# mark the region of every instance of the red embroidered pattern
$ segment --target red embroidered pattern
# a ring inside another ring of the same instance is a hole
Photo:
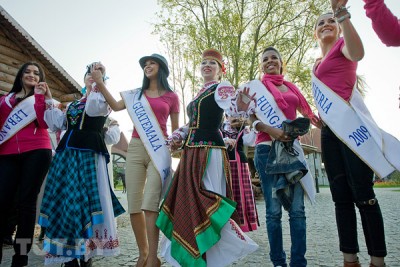
[[[98,230],[96,230],[95,235],[97,237],[87,240],[86,242],[87,249],[92,251],[98,249],[114,249],[118,247],[119,247],[119,241],[112,236],[108,236],[107,229],[104,229],[104,238],[100,235]]]
[[[227,99],[229,97],[233,97],[235,94],[235,90],[233,86],[220,86],[218,89],[218,95],[221,96],[221,99]]]
[[[231,220],[229,220],[229,222],[231,225],[231,229],[235,231],[237,235],[237,237],[241,239],[242,240],[246,241],[245,237],[242,233],[242,232],[238,226]]]
[[[52,110],[54,106],[53,107],[53,102],[50,102],[46,101],[45,104],[45,109],[48,110]]]

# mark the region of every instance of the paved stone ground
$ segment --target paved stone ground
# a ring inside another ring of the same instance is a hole
[[[335,221],[334,208],[328,188],[321,188],[317,196],[317,205],[312,205],[306,203],[307,227],[307,252],[308,266],[317,266],[324,267],[343,266],[341,254],[338,248],[338,240]],[[384,218],[388,255],[386,258],[386,263],[388,267],[400,267],[400,189],[392,189],[394,188],[383,189],[379,188],[375,190],[381,206]],[[137,259],[138,255],[134,238],[130,225],[128,214],[123,214],[117,219],[121,248],[121,252],[120,256],[107,258],[97,257],[93,259],[95,267],[133,266]],[[267,267],[272,266],[269,260],[268,252],[269,248],[266,232],[265,219],[265,205],[263,199],[257,200],[257,207],[260,219],[260,228],[256,231],[248,234],[252,239],[258,243],[260,247],[257,251],[241,260],[231,265],[237,267]],[[362,266],[368,266],[369,261],[369,257],[366,249],[359,216],[358,215],[360,252],[359,256]],[[40,244],[36,243],[33,250],[29,253],[29,266],[43,266],[43,256],[41,256]],[[286,252],[290,258],[290,237],[288,219],[288,215],[284,213],[283,223],[284,231],[284,244]],[[2,267],[10,267],[10,259],[13,252],[11,247],[4,247],[4,257]],[[117,191],[117,195],[120,199],[123,205],[126,206],[126,195]],[[170,265],[164,262],[161,266],[170,267]],[[58,265],[47,265],[52,267]]]

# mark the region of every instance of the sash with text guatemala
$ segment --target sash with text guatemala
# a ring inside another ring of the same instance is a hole
[[[34,96],[30,96],[15,106],[8,116],[3,125],[0,131],[0,145],[9,139],[14,135],[20,130],[30,123],[36,119],[36,113],[34,109],[34,103],[35,101]]]
[[[253,80],[248,83],[242,86],[250,88],[250,94],[256,93],[257,102],[257,106],[255,110],[255,114],[259,120],[268,125],[275,128],[282,128],[282,122],[286,120],[286,116],[285,115],[278,106],[274,98],[265,86],[260,80]],[[314,180],[309,170],[307,173],[300,181],[305,192],[311,203],[315,203],[316,190]],[[294,147],[299,154],[298,157],[299,161],[304,162],[307,166],[303,150],[298,139],[296,139],[294,143]]]
[[[162,190],[162,196],[164,196],[169,184],[171,177],[171,166],[172,160],[169,149],[166,145],[164,136],[162,131],[150,105],[143,94],[139,101],[140,89],[138,89],[121,92],[121,94],[128,112],[133,122],[134,126],[140,137],[153,163],[160,174],[163,189]]]
[[[400,142],[394,137],[378,127],[367,108],[358,89],[354,87],[349,103],[328,87],[312,73],[312,90],[314,101],[317,107],[319,114],[322,119],[342,142],[343,142],[371,168],[378,176],[382,178],[387,176],[397,169],[400,170]]]

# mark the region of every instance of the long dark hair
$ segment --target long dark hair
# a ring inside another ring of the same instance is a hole
[[[168,78],[167,72],[158,61],[158,60],[153,59],[159,64],[159,68],[157,76],[157,82],[159,90],[160,92],[160,88],[163,88],[168,91],[173,92],[173,90],[169,84],[168,81],[167,76]],[[149,88],[150,82],[150,80],[144,74],[142,85],[142,87],[139,95],[139,99],[140,99],[145,89]]]
[[[37,67],[39,71],[39,82],[44,82],[45,80],[45,74],[42,68],[38,63],[31,61],[32,62],[27,62],[22,65],[18,71],[16,76],[11,90],[10,89],[10,93],[15,93],[15,94],[23,90],[23,84],[22,77],[25,71],[28,67],[32,65]],[[34,92],[33,87],[28,94],[24,97],[26,98],[34,94]]]

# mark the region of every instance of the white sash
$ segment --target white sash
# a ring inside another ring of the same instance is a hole
[[[140,137],[153,163],[160,174],[162,185],[163,186],[162,195],[163,197],[168,187],[171,177],[171,166],[172,160],[169,149],[166,145],[163,133],[154,113],[144,94],[139,101],[140,89],[125,91],[120,93],[125,103],[126,108],[133,122],[134,126]]]
[[[286,120],[286,116],[285,115],[278,106],[274,98],[265,86],[260,80],[253,80],[243,86],[250,88],[250,94],[256,93],[257,102],[257,106],[255,110],[255,115],[264,123],[272,127],[277,128],[282,128],[282,122]],[[315,197],[316,195],[315,182],[309,170],[307,173],[300,181],[305,192],[311,203],[315,203]],[[296,139],[294,143],[294,147],[299,153],[298,157],[299,161],[305,163],[308,169],[303,150],[298,139]]]
[[[3,125],[0,131],[0,145],[4,143],[14,135],[20,130],[30,123],[36,119],[36,113],[34,109],[34,105],[35,101],[34,96],[30,96],[16,105],[8,116]]]
[[[342,142],[343,142],[369,166],[378,176],[382,178],[387,176],[397,169],[400,170],[400,142],[394,137],[379,128],[373,119],[366,106],[360,94],[358,89],[354,87],[349,103],[339,96],[316,77],[312,73],[312,90],[315,104],[322,119]]]

